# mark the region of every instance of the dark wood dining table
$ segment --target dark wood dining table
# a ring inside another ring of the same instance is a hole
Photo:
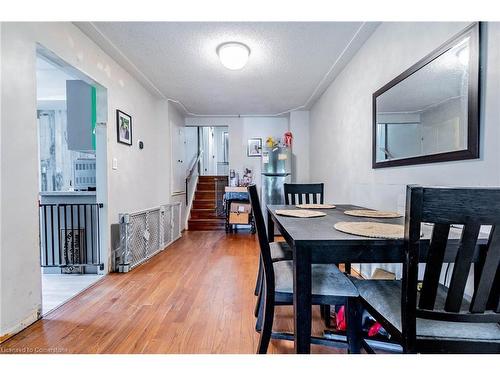
[[[321,209],[315,210],[324,212],[327,216],[312,218],[300,218],[277,215],[275,211],[281,209],[297,209],[291,205],[268,205],[268,239],[273,242],[276,227],[293,250],[294,334],[295,353],[304,354],[310,353],[311,335],[311,264],[326,263],[402,263],[404,255],[403,239],[369,238],[340,232],[334,228],[335,223],[343,221],[371,221],[395,224],[404,224],[404,217],[398,218],[385,219],[348,216],[343,211],[366,208],[350,205],[341,204],[332,209]],[[453,262],[458,247],[461,230],[452,228],[445,253],[445,262]],[[428,225],[422,225],[422,236],[420,252],[420,257],[422,261],[426,258],[432,226]],[[488,235],[480,237],[477,243],[479,247],[486,245]]]

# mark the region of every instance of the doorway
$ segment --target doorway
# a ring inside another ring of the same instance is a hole
[[[41,46],[38,45],[36,63],[38,150],[39,160],[39,195],[40,265],[42,269],[42,315],[45,315],[97,281],[105,272],[104,261],[105,255],[101,253],[103,239],[104,217],[105,178],[106,158],[105,146],[106,140],[105,123],[99,121],[104,114],[98,114],[98,108],[106,108],[106,89],[101,86]]]
[[[225,188],[228,184],[229,166],[229,131],[228,126],[189,126],[185,128],[185,151],[187,160],[190,160],[186,181],[186,224],[187,230],[224,230],[225,225],[224,206],[224,199]]]
[[[229,131],[228,126],[185,126],[170,120],[171,152],[171,187],[172,195],[177,195],[186,194],[188,202],[189,198],[186,189],[192,191],[192,187],[186,186],[186,178],[194,173],[197,176],[228,176],[229,172]]]
[[[198,127],[198,133],[200,149],[203,153],[201,158],[200,175],[219,176],[227,176],[229,173],[229,131],[227,126],[212,126],[208,127]]]

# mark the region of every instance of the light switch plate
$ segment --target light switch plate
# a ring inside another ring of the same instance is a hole
[[[113,158],[112,161],[112,168],[113,170],[117,170],[118,168],[118,162],[117,158]]]

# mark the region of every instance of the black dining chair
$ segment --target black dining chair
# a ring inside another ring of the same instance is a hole
[[[316,184],[289,184],[285,183],[284,186],[285,205],[295,204],[296,198],[301,204],[303,195],[307,204],[312,196],[313,199],[313,203],[317,203],[318,196],[321,204],[324,200],[324,183]],[[284,242],[273,242],[271,245],[271,256],[274,261],[289,260],[293,259],[292,253],[290,247]],[[262,264],[260,263],[254,294],[258,296],[261,289],[262,277]],[[257,308],[255,313],[257,316]]]
[[[266,231],[264,219],[255,185],[250,185],[248,190],[257,230],[263,269],[263,286],[261,294],[262,300],[260,306],[258,319],[263,324],[257,324],[260,332],[260,338],[257,353],[266,354],[271,339],[275,305],[293,305],[293,261],[288,260],[278,261],[273,261]],[[347,306],[349,312],[350,300],[358,296],[357,290],[347,276],[342,273],[335,265],[327,264],[312,265],[312,305],[325,305],[342,304]],[[348,331],[348,343],[352,341]],[[348,313],[348,319],[353,319]]]
[[[413,185],[407,187],[407,194],[404,245],[405,249],[402,280],[353,280],[360,293],[357,308],[363,307],[401,344],[404,353],[500,353],[500,305],[499,301],[500,283],[500,189],[476,188],[427,188]],[[424,257],[425,269],[422,284],[418,282],[421,241],[421,223],[433,223],[430,245]],[[444,261],[452,259],[453,265],[449,286],[441,285],[440,279]],[[492,225],[487,245],[476,246],[481,225]],[[450,225],[463,225],[458,246],[449,243]],[[472,265],[474,265],[474,290],[471,298],[464,294]],[[361,337],[357,345],[362,345],[369,353],[374,352]]]
[[[285,183],[284,186],[285,205],[307,204],[311,203],[316,204],[324,204],[324,183],[317,183],[295,184]],[[331,316],[330,307],[326,305],[321,307],[321,315],[327,327],[330,327]],[[350,274],[351,272],[351,264],[347,262],[344,266],[345,273]]]
[[[324,204],[324,183],[300,184],[296,184],[284,183],[284,190],[285,204],[288,205],[302,204],[305,203]]]
[[[319,203],[323,203],[324,199],[324,183],[312,184],[289,184],[285,183],[284,186],[285,205],[295,204],[296,201],[302,204],[303,196],[306,203],[310,203],[310,198],[312,197],[312,203],[318,203],[318,197],[320,201]],[[270,244],[271,250],[271,257],[274,262],[284,260],[293,260],[293,255],[291,249],[285,242],[274,242]],[[254,315],[257,317],[261,299],[260,294],[262,287],[263,273],[262,266],[262,262],[260,262],[256,284],[254,293],[258,298],[256,303]],[[327,327],[330,327],[330,306],[321,306],[321,315],[324,320]]]
[[[284,260],[293,260],[293,254],[291,249],[287,243],[282,241],[277,242],[271,242],[269,243],[272,262],[276,262]],[[262,259],[259,259],[259,265],[255,289],[254,294],[257,298],[254,312],[254,316],[257,318],[262,296],[263,280],[263,270]]]

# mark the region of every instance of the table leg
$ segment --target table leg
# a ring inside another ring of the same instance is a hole
[[[362,308],[357,298],[348,298],[347,305],[347,332],[346,332],[348,343],[348,354],[360,354],[362,335]]]
[[[293,296],[294,310],[295,353],[300,354],[309,354],[311,341],[311,322],[312,316],[311,293],[311,260],[310,253],[307,249],[303,249],[298,245],[294,250],[293,269],[294,267],[293,286],[294,292]]]
[[[270,242],[274,242],[274,222],[271,214],[268,210],[267,231],[268,241]]]

